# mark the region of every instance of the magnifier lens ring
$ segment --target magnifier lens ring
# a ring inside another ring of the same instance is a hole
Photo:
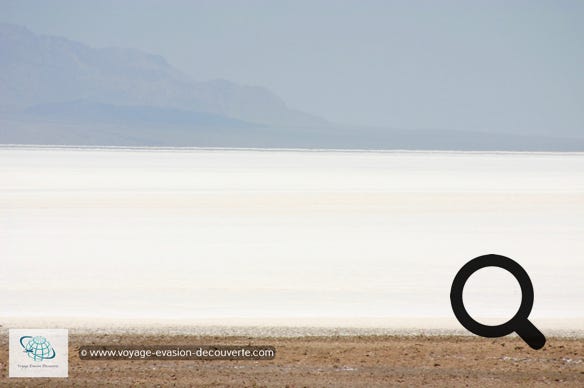
[[[504,336],[515,331],[522,321],[527,320],[533,306],[534,294],[533,287],[528,275],[520,265],[511,259],[504,256],[491,254],[478,257],[470,261],[462,267],[455,277],[451,290],[451,301],[453,310],[457,318],[464,327],[475,334],[487,337],[497,337]],[[469,315],[464,306],[462,294],[466,282],[471,275],[478,270],[489,266],[499,267],[508,271],[516,278],[520,285],[522,293],[522,299],[520,307],[514,317],[503,324],[494,326],[484,325],[476,321]]]

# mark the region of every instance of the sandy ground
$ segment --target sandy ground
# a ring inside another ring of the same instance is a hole
[[[400,385],[407,386],[541,386],[560,383],[564,386],[584,386],[584,339],[549,338],[545,347],[539,351],[530,350],[520,339],[511,337],[492,340],[467,336],[369,336],[273,338],[122,334],[72,334],[70,338],[69,379],[8,379],[7,338],[0,339],[0,386],[128,386],[132,385],[161,386],[273,386],[304,387],[339,386],[343,387]],[[85,361],[78,357],[79,346],[96,344],[103,345],[137,344],[154,345],[188,344],[199,345],[271,345],[276,347],[277,353],[275,360],[267,361]]]

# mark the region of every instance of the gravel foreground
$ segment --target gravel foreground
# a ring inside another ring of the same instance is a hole
[[[0,341],[0,385],[21,387],[44,386],[164,386],[311,387],[334,386],[340,387],[405,386],[539,386],[561,384],[565,386],[584,386],[584,338],[549,338],[543,350],[533,351],[517,337],[490,339],[468,336],[413,335],[405,336],[346,336],[279,338],[239,336],[206,336],[190,335],[79,333],[70,335],[69,358],[69,379],[32,379],[8,378],[7,338],[3,336]],[[159,361],[132,360],[98,361],[80,360],[78,352],[81,345],[127,345],[268,345],[276,347],[276,358],[269,361]]]

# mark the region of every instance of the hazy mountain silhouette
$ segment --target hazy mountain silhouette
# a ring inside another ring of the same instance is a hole
[[[134,105],[197,111],[261,124],[282,125],[309,125],[322,124],[326,121],[316,117],[289,109],[282,100],[264,88],[240,85],[224,80],[196,82],[168,64],[162,57],[131,49],[113,48],[96,49],[67,39],[35,34],[22,27],[0,23],[0,105],[4,111],[18,111],[33,105],[82,101],[115,105]]]
[[[23,27],[0,23],[0,143],[95,145],[267,147],[402,149],[506,150],[584,150],[584,137],[547,137],[516,134],[431,130],[412,131],[382,128],[346,127],[332,124],[321,118],[288,108],[282,100],[265,88],[241,85],[225,80],[197,82],[167,63],[164,58],[132,49],[116,48],[95,48],[64,38],[36,34]]]
[[[54,103],[35,105],[25,109],[23,113],[32,118],[43,119],[53,121],[66,121],[82,123],[91,123],[149,125],[195,126],[218,127],[227,126],[235,128],[247,128],[259,125],[208,113],[148,106],[127,106],[96,103],[79,100],[66,103]]]

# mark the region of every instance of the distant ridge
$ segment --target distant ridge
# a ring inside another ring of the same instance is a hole
[[[277,96],[263,87],[240,85],[226,80],[196,81],[170,65],[160,56],[123,48],[95,48],[64,38],[36,34],[23,27],[0,23],[0,144],[95,146],[167,147],[286,148],[321,149],[492,151],[584,151],[584,135],[530,135],[443,130],[409,130],[335,125],[321,118],[291,109]]]
[[[84,123],[89,122],[106,124],[145,125],[149,126],[154,125],[191,126],[221,127],[247,128],[259,125],[209,113],[190,111],[177,109],[146,106],[126,106],[95,103],[80,100],[66,103],[55,103],[35,105],[24,110],[26,116],[41,119]]]
[[[261,87],[241,85],[225,80],[215,80],[197,83],[167,63],[164,58],[132,49],[116,48],[92,48],[81,43],[58,37],[34,34],[24,27],[0,23],[0,111],[9,112],[24,111],[31,106],[57,103],[66,104],[81,100],[87,103],[147,107],[169,109],[206,113],[242,121],[273,125],[321,125],[326,123],[325,119],[289,109],[281,99],[266,89]]]

